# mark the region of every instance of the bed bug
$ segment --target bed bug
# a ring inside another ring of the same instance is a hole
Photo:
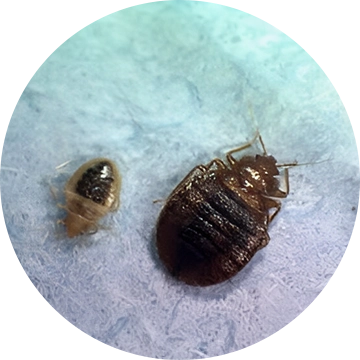
[[[111,211],[116,211],[119,206],[119,196],[121,184],[121,178],[117,168],[114,162],[105,158],[96,158],[85,163],[75,172],[66,184],[64,190],[66,201],[66,206],[67,216],[63,222],[67,229],[67,236],[72,237],[85,233],[92,233],[97,231],[97,221]]]
[[[276,159],[267,153],[261,136],[258,131],[253,139],[244,145],[232,150],[226,154],[227,163],[218,158],[213,160],[207,165],[196,166],[180,183],[169,196],[158,218],[156,236],[157,249],[161,260],[172,275],[190,285],[205,286],[216,284],[229,279],[236,274],[249,262],[256,252],[266,246],[270,239],[267,231],[269,225],[281,208],[281,200],[289,194],[289,182],[288,167],[297,165],[296,163],[278,165]],[[247,155],[237,160],[232,155],[252,146],[258,138],[263,150],[263,154]],[[280,190],[279,167],[284,167],[282,174],[284,178],[284,189]]]

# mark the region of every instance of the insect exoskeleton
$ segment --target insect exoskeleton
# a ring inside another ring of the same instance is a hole
[[[67,236],[72,237],[86,233],[91,233],[97,230],[97,221],[111,211],[116,211],[119,206],[119,198],[121,183],[121,178],[117,168],[114,162],[106,158],[96,158],[85,163],[74,173],[67,183],[64,190],[66,201],[66,206],[67,216],[64,221],[67,231]]]
[[[172,275],[188,284],[198,286],[206,286],[223,282],[236,274],[249,262],[256,252],[268,244],[270,238],[267,231],[269,224],[281,208],[280,199],[287,197],[289,190],[288,167],[296,164],[277,165],[276,158],[267,154],[261,135],[257,132],[255,137],[248,143],[227,153],[227,163],[216,158],[207,165],[196,166],[180,183],[169,196],[158,218],[156,239],[159,256]],[[251,146],[258,138],[263,149],[263,154],[252,156],[248,155],[236,160],[233,154]],[[282,174],[286,189],[280,190],[279,173],[278,167],[284,167]]]

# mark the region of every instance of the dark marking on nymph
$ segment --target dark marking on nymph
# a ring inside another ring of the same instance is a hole
[[[76,188],[76,192],[80,195],[93,201],[99,204],[104,205],[110,193],[112,184],[114,182],[114,178],[113,171],[110,164],[108,162],[102,161],[94,165],[85,171],[81,178],[78,182]]]

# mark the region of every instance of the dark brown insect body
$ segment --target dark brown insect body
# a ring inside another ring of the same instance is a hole
[[[82,234],[96,231],[98,220],[111,211],[117,210],[119,203],[119,195],[121,184],[121,178],[116,166],[111,160],[104,158],[98,158],[89,161],[82,165],[73,175],[67,183],[65,187],[66,207],[68,214],[64,221],[67,228],[67,233],[69,237],[73,237]]]
[[[269,243],[268,225],[281,208],[280,200],[273,198],[285,198],[288,193],[288,172],[285,168],[286,191],[279,190],[279,182],[276,177],[279,173],[275,158],[267,154],[261,138],[258,133],[253,140],[245,145],[232,151],[227,154],[228,165],[219,159],[214,160],[206,166],[202,165],[195,167],[175,189],[169,197],[159,217],[157,227],[157,246],[160,258],[172,275],[190,285],[205,286],[216,284],[229,279],[241,270],[250,260],[257,251]],[[258,137],[264,149],[264,155],[246,156],[236,161],[231,154],[252,145]]]

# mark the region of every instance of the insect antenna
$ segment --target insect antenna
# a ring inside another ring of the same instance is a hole
[[[280,168],[286,168],[298,166],[304,166],[309,165],[318,164],[330,161],[332,159],[330,158],[327,159],[319,161],[311,162],[299,163],[296,161],[295,161],[291,163],[276,164],[276,167]]]
[[[251,145],[255,142],[258,137],[260,143],[263,150],[263,155],[267,156],[268,154],[263,140],[260,134],[259,128],[255,118],[252,104],[249,100],[248,105],[248,109],[250,116],[252,122],[255,128],[256,132],[254,138],[247,144]],[[317,164],[329,161],[331,160],[331,158],[323,160],[313,162],[299,163],[296,161],[289,163],[279,164],[275,165],[279,168],[281,167],[284,168],[288,168],[298,166],[303,166],[308,165]]]
[[[256,132],[256,134],[253,140],[254,143],[257,138],[258,138],[260,143],[263,150],[263,155],[267,156],[268,154],[263,140],[260,134],[259,128],[257,123],[255,119],[252,103],[249,100],[248,105],[248,111],[250,115],[251,120],[255,128]]]

